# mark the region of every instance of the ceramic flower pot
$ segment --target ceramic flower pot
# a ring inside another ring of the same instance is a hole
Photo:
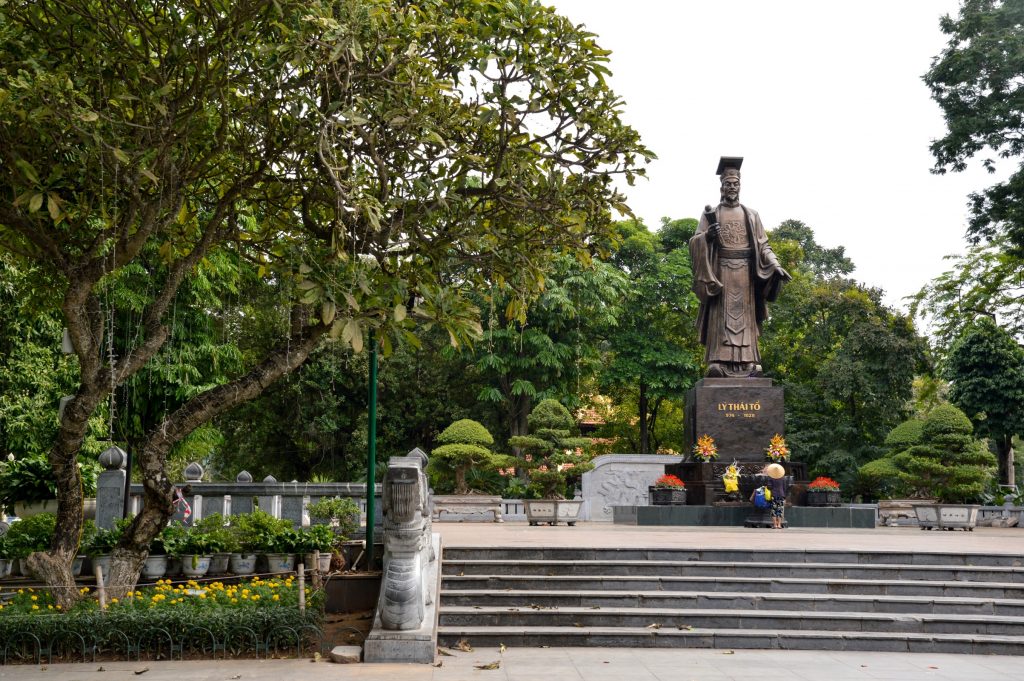
[[[230,573],[237,575],[249,575],[256,572],[257,555],[250,553],[234,553],[230,555],[229,562]]]
[[[293,572],[295,568],[295,558],[294,554],[283,554],[269,553],[265,555],[267,563],[267,572],[274,573]]]
[[[209,569],[207,573],[209,575],[219,575],[227,573],[228,571],[231,553],[217,553],[212,556]]]
[[[183,554],[181,557],[181,568],[183,576],[194,579],[202,577],[206,575],[210,567],[211,557],[193,554]]]
[[[147,580],[155,580],[163,578],[167,571],[168,563],[168,555],[149,555],[144,563],[142,571],[143,578]]]
[[[322,573],[326,573],[330,572],[330,566],[332,553],[328,551],[319,553],[319,561],[318,570]],[[308,553],[304,555],[304,560],[303,562],[307,569],[313,569],[315,556],[313,553]]]
[[[673,487],[652,487],[649,487],[649,495],[650,505],[686,505],[686,489]]]

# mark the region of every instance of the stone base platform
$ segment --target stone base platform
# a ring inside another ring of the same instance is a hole
[[[754,509],[750,504],[733,506],[613,506],[613,520],[614,524],[642,526],[726,526],[743,527]],[[851,528],[870,529],[875,527],[875,511],[868,508],[844,507],[806,507],[795,506],[786,508],[785,517],[788,527]]]

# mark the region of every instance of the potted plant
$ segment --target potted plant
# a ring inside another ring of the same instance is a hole
[[[182,563],[179,551],[179,548],[184,540],[188,529],[179,521],[172,521],[164,528],[158,538],[163,550],[167,557],[165,576],[171,577],[180,575]]]
[[[693,452],[694,458],[704,463],[709,463],[718,457],[717,447],[712,436],[705,434],[698,438],[693,448]]]
[[[222,515],[217,513],[204,518],[195,525],[196,532],[206,535],[208,549],[211,553],[211,559],[207,575],[220,575],[228,572],[231,554],[239,551],[240,547],[236,535],[231,531]]]
[[[789,459],[790,451],[783,437],[777,432],[771,439],[769,445],[765,450],[766,458],[774,462],[780,463]]]
[[[125,521],[121,521],[112,529],[97,528],[94,534],[88,538],[88,543],[83,543],[81,549],[90,559],[94,570],[97,566],[102,568],[105,583],[109,579],[111,555],[114,548],[120,540]]]
[[[973,438],[973,425],[964,413],[952,405],[946,404],[934,408],[925,419],[920,442],[895,456],[893,460],[902,480],[912,489],[917,497],[932,496],[937,500],[936,504],[915,504],[914,509],[921,529],[973,529],[977,521],[978,506],[969,502],[981,495],[996,466],[996,459],[983,442]]]
[[[333,497],[324,497],[306,506],[311,519],[316,522],[328,525],[343,541],[360,529],[360,511],[358,506],[351,498]]]
[[[0,462],[0,509],[11,508],[18,517],[23,519],[44,512],[54,513],[56,509],[56,487],[52,469],[44,456],[28,456]],[[86,517],[95,517],[95,498],[97,477],[100,470],[99,464],[94,461],[84,463],[80,461],[78,465],[82,479],[83,493],[87,497],[84,512]]]
[[[827,506],[839,506],[841,503],[839,483],[832,479],[824,476],[819,476],[807,486],[807,505],[820,507]]]
[[[252,574],[256,568],[257,555],[275,551],[278,544],[275,536],[291,529],[292,525],[290,521],[275,518],[264,511],[257,509],[251,513],[232,516],[231,530],[237,543],[238,553],[233,553],[230,559],[230,569],[233,574]]]
[[[204,577],[210,568],[211,554],[218,550],[219,546],[213,538],[196,527],[190,527],[185,533],[184,537],[176,547],[176,553],[181,557],[181,569],[184,576],[191,578]]]
[[[675,475],[666,474],[659,477],[653,486],[649,487],[649,497],[651,505],[685,505],[686,501],[686,490],[683,481]]]
[[[521,465],[526,469],[532,491],[539,499],[524,500],[528,522],[534,526],[542,522],[554,525],[563,520],[573,527],[579,517],[582,500],[566,500],[569,485],[593,467],[589,450],[591,442],[588,438],[572,437],[571,432],[575,422],[568,410],[556,400],[546,398],[536,406],[528,417],[530,435],[510,437],[509,445],[522,451]]]
[[[295,551],[303,556],[304,565],[311,569],[316,568],[322,573],[329,573],[333,549],[338,537],[328,525],[314,525],[300,531]],[[314,566],[314,559],[316,551],[319,551],[319,563]]]
[[[169,557],[177,552],[177,548],[183,536],[184,529],[173,523],[164,528],[152,541],[149,548],[149,553],[143,565],[142,572],[143,578],[147,580],[156,580],[168,575]]]
[[[273,573],[290,572],[295,569],[295,553],[298,549],[302,540],[302,535],[297,531],[289,527],[271,536],[270,541],[265,545],[264,554],[267,565],[267,571]]]
[[[493,443],[493,437],[482,424],[470,419],[463,419],[454,422],[442,431],[436,441],[442,445],[432,450],[428,465],[428,471],[434,479],[454,480],[454,487],[453,491],[455,495],[466,495],[471,493],[467,480],[467,472],[471,469],[493,471],[514,464],[514,458],[492,452],[489,448]]]

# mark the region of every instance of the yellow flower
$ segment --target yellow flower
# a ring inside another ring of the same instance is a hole
[[[200,599],[205,600],[207,597],[208,596],[204,593],[199,594],[199,596]]]
[[[59,604],[57,604],[56,607],[57,610],[62,610],[62,606]]]
[[[238,603],[238,599],[234,598],[231,598],[231,602],[232,604],[236,604]]]
[[[31,598],[32,601],[37,601],[38,599],[39,598],[35,595],[32,595]]]
[[[244,592],[243,593],[241,596],[241,597],[243,600],[247,600],[248,599],[248,595]]]
[[[252,598],[253,601],[256,601],[260,599],[260,595],[256,594],[258,595],[253,595]]]
[[[37,605],[32,605],[32,611],[39,610],[39,606]]]
[[[1,603],[0,606],[0,610],[3,610],[4,607]]]
[[[272,597],[273,602],[274,601],[278,601],[280,600],[280,596],[278,594],[274,594]]]
[[[48,609],[51,610],[55,609],[54,608],[54,606],[52,605],[48,605]]]
[[[110,602],[112,603],[110,604],[115,604],[119,603],[119,599],[115,598],[112,598]]]
[[[24,594],[24,590],[19,588],[17,592],[19,595]]]

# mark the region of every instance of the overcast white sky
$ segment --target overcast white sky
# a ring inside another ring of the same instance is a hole
[[[649,179],[627,189],[630,206],[650,227],[658,227],[661,217],[698,217],[703,205],[718,201],[717,161],[721,155],[744,156],[741,202],[759,211],[769,230],[789,218],[802,220],[814,229],[817,241],[827,247],[843,245],[856,265],[855,279],[885,290],[888,304],[904,307],[902,299],[948,268],[942,256],[964,251],[968,194],[994,181],[978,164],[961,174],[933,175],[929,143],[946,131],[942,117],[921,77],[947,43],[937,24],[942,14],[958,14],[958,0],[861,0],[847,4],[814,0],[549,0],[561,13],[597,34],[602,48],[611,49],[612,86],[625,101],[625,117],[659,158],[648,167]]]

